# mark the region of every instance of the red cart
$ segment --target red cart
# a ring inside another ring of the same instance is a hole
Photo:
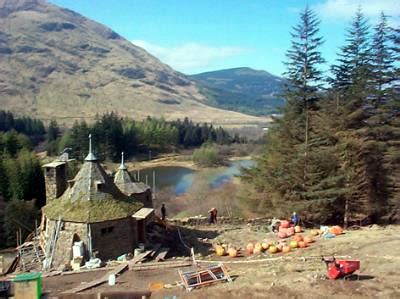
[[[325,258],[324,256],[323,260],[326,264],[327,265],[328,275],[329,279],[334,280],[340,278],[345,278],[351,275],[356,271],[360,269],[360,261],[356,260],[338,260],[333,257],[331,258]]]

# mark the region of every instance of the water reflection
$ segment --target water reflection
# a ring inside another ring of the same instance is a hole
[[[189,168],[178,166],[160,166],[144,169],[139,172],[140,180],[147,183],[153,188],[153,171],[155,174],[156,189],[161,190],[167,188],[176,194],[174,195],[181,195],[188,191],[188,190],[192,185],[197,176],[201,176],[207,180],[212,188],[218,188],[223,184],[230,181],[235,176],[240,175],[241,169],[244,168],[249,168],[255,165],[254,160],[238,160],[232,162],[230,166],[226,167],[222,167],[210,170],[208,169],[196,171]],[[134,175],[139,176],[136,171]]]

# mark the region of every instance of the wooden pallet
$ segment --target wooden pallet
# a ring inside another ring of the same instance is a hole
[[[187,271],[183,272],[182,270],[178,270],[183,285],[188,292],[195,288],[211,284],[217,282],[222,281],[226,281],[231,282],[232,280],[227,271],[226,267],[222,263],[215,265],[211,265],[205,268],[198,268],[197,270]]]

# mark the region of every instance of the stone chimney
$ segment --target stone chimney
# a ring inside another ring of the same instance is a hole
[[[53,161],[53,162],[43,165],[44,171],[45,182],[46,190],[46,202],[59,197],[63,194],[67,187],[66,172],[66,162],[62,161]]]

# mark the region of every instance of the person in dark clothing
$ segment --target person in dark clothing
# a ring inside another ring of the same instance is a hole
[[[166,211],[165,204],[162,204],[161,211],[162,220],[164,221],[166,217]]]
[[[214,217],[212,211],[211,210],[207,213],[209,213],[208,218],[208,222],[209,224],[213,224],[214,222]]]
[[[209,212],[209,224],[216,223],[217,223],[217,210],[216,208],[212,208]]]

